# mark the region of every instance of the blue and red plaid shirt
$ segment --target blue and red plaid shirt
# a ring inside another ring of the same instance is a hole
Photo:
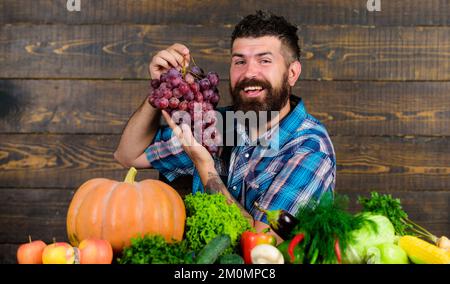
[[[301,98],[291,96],[291,112],[280,121],[276,133],[273,128],[260,137],[268,137],[277,142],[275,155],[264,155],[268,145],[258,145],[251,143],[246,131],[235,124],[235,129],[225,129],[225,135],[231,131],[243,142],[240,146],[225,146],[220,157],[215,158],[216,169],[230,192],[256,220],[267,223],[266,216],[257,210],[254,205],[255,200],[259,203],[261,207],[271,210],[284,209],[295,216],[299,210],[313,204],[312,201],[318,201],[323,194],[329,191],[333,192],[335,186],[336,164],[334,149],[329,136],[324,126],[315,118],[307,113]],[[199,176],[190,158],[184,151],[169,127],[162,127],[156,134],[153,142],[145,151],[150,164],[170,181],[180,176],[187,175],[193,176],[193,192],[203,191],[203,186]],[[219,110],[223,114],[232,108],[224,108]],[[272,132],[278,137],[270,137]]]

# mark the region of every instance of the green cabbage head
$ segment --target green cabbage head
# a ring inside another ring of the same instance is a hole
[[[385,243],[368,249],[367,254],[368,258],[367,263],[372,264],[409,264],[409,260],[407,254],[402,248],[395,244],[389,243]]]
[[[385,243],[394,244],[395,239],[395,231],[391,222],[385,216],[368,213],[360,213],[365,215],[367,219],[373,221],[376,225],[375,227],[372,222],[367,222],[365,226],[351,233],[352,239],[349,245],[343,254],[343,263],[352,264],[358,264],[367,263],[370,257],[369,252],[373,251],[373,248]]]

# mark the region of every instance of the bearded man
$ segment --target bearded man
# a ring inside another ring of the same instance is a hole
[[[335,155],[332,143],[324,125],[307,112],[301,98],[291,93],[301,73],[300,52],[296,27],[283,18],[269,13],[259,11],[255,14],[247,16],[236,25],[231,37],[230,80],[229,84],[232,106],[220,110],[220,112],[233,111],[267,113],[270,120],[266,122],[267,131],[262,131],[258,125],[239,122],[224,126],[224,135],[235,134],[240,143],[222,146],[218,156],[213,156],[195,139],[189,126],[175,124],[167,112],[161,111],[169,126],[160,126],[161,112],[145,101],[131,117],[125,128],[114,156],[124,167],[155,168],[170,181],[182,175],[193,175],[193,190],[225,194],[229,203],[235,203],[258,231],[268,228],[267,217],[254,206],[256,201],[260,207],[270,210],[283,209],[295,216],[301,209],[314,204],[326,193],[334,191],[336,168]],[[159,79],[161,74],[172,68],[180,69],[190,62],[190,50],[184,45],[177,43],[155,54],[149,65],[149,72],[152,79]],[[271,149],[271,154],[267,156],[267,149]],[[281,238],[272,232],[280,242]]]

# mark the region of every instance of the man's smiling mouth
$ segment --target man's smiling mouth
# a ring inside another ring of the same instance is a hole
[[[263,87],[259,86],[248,86],[244,88],[243,87],[243,92],[246,97],[256,97],[260,95],[264,89]]]

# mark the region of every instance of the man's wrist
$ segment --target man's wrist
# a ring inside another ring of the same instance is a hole
[[[159,121],[161,116],[161,110],[158,109],[154,107],[149,103],[148,103],[147,99],[145,99],[140,108],[139,111],[152,120],[157,119],[159,125]]]

